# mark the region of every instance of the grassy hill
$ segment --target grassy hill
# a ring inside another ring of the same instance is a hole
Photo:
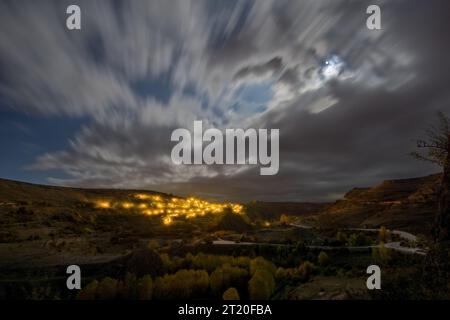
[[[0,203],[16,203],[28,204],[26,203],[48,202],[54,204],[67,204],[71,203],[92,201],[100,198],[124,200],[130,198],[130,194],[145,192],[149,194],[161,195],[167,197],[169,195],[153,191],[110,189],[98,189],[76,188],[41,185],[3,179],[0,178]]]

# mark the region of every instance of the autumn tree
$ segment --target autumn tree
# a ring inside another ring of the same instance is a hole
[[[385,242],[387,242],[388,241],[390,237],[390,233],[388,229],[387,231],[387,228],[383,226],[381,226],[379,230],[379,237],[380,241]]]
[[[418,151],[411,154],[414,158],[436,164],[442,168],[443,172],[438,193],[438,210],[435,221],[433,231],[435,242],[448,242],[450,239],[450,119],[444,113],[440,112],[438,114],[439,122],[435,125],[431,125],[425,132],[426,137],[425,140],[418,140],[417,145]]]
[[[225,300],[239,300],[240,298],[239,294],[236,288],[230,287],[224,292],[222,297],[224,301]]]
[[[135,275],[131,273],[127,273],[124,280],[119,282],[117,286],[117,294],[119,299],[135,299],[137,296],[137,279]]]
[[[118,281],[115,279],[109,277],[105,277],[104,279],[99,282],[97,289],[97,296],[96,298],[100,300],[111,300],[116,298]]]
[[[274,280],[272,275],[266,270],[258,269],[254,274],[250,280],[248,286],[249,296],[251,300],[268,300],[272,294],[275,286]]]
[[[258,257],[251,260],[250,263],[250,273],[252,277],[249,282],[248,288],[250,299],[255,300],[266,300],[270,298],[275,289],[276,284],[275,281],[275,276],[277,269],[275,265],[271,262],[267,260],[262,257]]]
[[[347,237],[345,233],[341,231],[337,231],[339,232],[336,235],[336,240],[343,244],[346,244],[347,242]]]
[[[204,270],[191,270],[181,269],[174,274],[156,278],[153,288],[153,294],[156,299],[180,299],[201,298],[205,296],[209,287],[209,274]]]
[[[248,274],[247,270],[237,267],[230,266],[228,263],[218,268],[210,274],[210,286],[214,294],[218,294],[222,293],[226,288],[232,287],[242,288],[246,283]]]
[[[415,158],[436,164],[442,168],[442,174],[437,195],[438,209],[433,227],[433,236],[435,244],[430,246],[425,260],[423,272],[427,292],[432,292],[433,298],[440,299],[443,297],[448,298],[450,279],[450,248],[449,244],[450,236],[450,119],[442,113],[438,113],[439,120],[436,124],[429,127],[425,132],[426,138],[417,142],[418,151],[411,153]]]
[[[280,223],[286,225],[290,223],[290,219],[286,214],[282,214],[280,217]]]
[[[382,241],[379,245],[378,247],[372,249],[372,257],[378,265],[379,264],[384,265],[389,263],[390,262],[392,258],[391,251],[386,247],[384,242]]]
[[[324,267],[328,265],[330,260],[328,255],[323,251],[321,251],[318,256],[318,262],[320,266]]]
[[[267,260],[260,256],[257,257],[251,260],[250,265],[250,274],[252,275],[259,269],[263,269],[267,271],[274,276],[276,272],[277,268],[276,267],[272,262]]]
[[[152,279],[150,275],[145,275],[145,276],[138,280],[137,285],[138,298],[141,300],[150,300],[152,297],[153,283]]]
[[[96,298],[97,290],[98,286],[98,282],[99,281],[95,280],[89,283],[89,284],[79,291],[76,297],[77,300],[95,300]]]
[[[298,273],[303,279],[304,280],[309,280],[309,279],[312,275],[314,271],[314,264],[308,261],[305,261],[300,265],[298,269]]]

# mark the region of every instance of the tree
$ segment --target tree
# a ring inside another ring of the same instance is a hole
[[[290,223],[290,219],[286,214],[282,214],[280,217],[280,223],[286,225]]]
[[[117,294],[119,299],[136,299],[138,295],[137,292],[137,279],[135,275],[131,273],[127,273],[124,280],[119,282],[117,286]]]
[[[380,241],[385,242],[387,242],[388,241],[390,237],[390,233],[389,230],[385,229],[387,228],[383,226],[379,228],[379,237]]]
[[[162,274],[164,270],[164,264],[159,254],[153,250],[146,248],[135,250],[127,259],[126,264],[126,270],[129,272],[134,274],[139,277],[142,277],[148,274],[152,276],[156,276]]]
[[[299,275],[305,280],[309,280],[314,270],[314,264],[308,261],[305,261],[299,266],[298,271]]]
[[[318,256],[318,262],[320,266],[324,267],[328,265],[330,260],[328,255],[323,251],[321,251]]]
[[[138,280],[137,286],[138,298],[141,300],[150,300],[152,297],[153,286],[153,282],[151,276],[147,275]]]
[[[287,277],[287,273],[286,269],[285,269],[281,267],[279,267],[276,272],[275,277],[277,281],[285,280]]]
[[[239,300],[240,298],[239,294],[236,288],[230,287],[224,292],[223,297],[222,295],[223,300]]]
[[[204,297],[209,287],[209,278],[208,273],[204,270],[191,270],[181,269],[174,274],[168,275],[167,274],[162,277],[156,278],[154,286],[153,293],[156,299],[181,299],[200,298]]]
[[[210,278],[210,286],[213,292],[219,296],[225,289],[231,287],[231,286],[241,288],[245,285],[247,280],[248,272],[244,269],[237,267],[230,266],[228,263],[224,265],[215,269],[215,271],[211,273]]]
[[[111,300],[116,298],[117,292],[117,287],[118,281],[109,277],[105,277],[104,279],[99,282],[97,289],[97,299],[102,300]]]
[[[98,285],[98,281],[96,280],[95,280],[91,282],[81,290],[78,293],[76,297],[77,300],[95,300],[96,298]]]
[[[426,140],[417,140],[417,148],[421,150],[410,154],[417,159],[433,163],[441,167],[443,172],[438,193],[438,212],[434,223],[433,234],[435,242],[448,242],[450,239],[450,119],[443,113],[439,111],[438,116],[439,120],[437,125],[431,125],[425,132]]]
[[[343,244],[347,243],[347,237],[345,233],[341,231],[338,231],[337,235],[336,233],[336,237],[337,241],[338,241]]]
[[[355,233],[351,234],[349,238],[348,237],[347,245],[352,247],[357,246],[366,246],[371,244],[371,239],[362,233],[361,232],[359,233]]]
[[[259,269],[264,269],[274,276],[276,272],[276,267],[272,262],[267,260],[260,256],[259,256],[254,259],[251,260],[250,265],[250,274],[252,275]]]
[[[268,300],[270,297],[272,293],[269,282],[270,282],[270,279],[266,279],[264,275],[262,273],[256,272],[250,280],[248,286],[249,296],[251,300]]]
[[[389,263],[392,257],[390,250],[387,248],[385,246],[384,242],[381,242],[378,248],[373,248],[372,251],[372,256],[376,263],[383,265]]]

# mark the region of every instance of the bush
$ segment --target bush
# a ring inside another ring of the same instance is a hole
[[[318,264],[323,267],[327,266],[329,264],[329,260],[330,260],[328,255],[323,251],[321,251],[318,256]]]
[[[239,300],[240,298],[239,294],[236,288],[231,287],[225,291],[222,296],[223,300]]]
[[[232,259],[231,257],[216,255],[208,255],[201,253],[198,254],[194,256],[188,254],[186,258],[187,261],[192,260],[191,265],[192,268],[197,269],[203,269],[209,272],[213,272],[212,271],[226,263],[230,263]]]
[[[205,296],[209,288],[209,278],[208,273],[204,270],[188,270],[182,269],[171,275],[165,275],[162,277],[158,277],[155,281],[153,293],[156,299],[179,299],[200,298]]]
[[[151,276],[147,275],[138,280],[137,287],[138,298],[141,300],[150,300],[152,297],[153,286],[153,282]]]
[[[95,280],[91,282],[86,286],[79,291],[76,297],[77,300],[95,300],[96,298],[97,292],[98,282],[99,281]]]
[[[288,216],[284,214],[283,213],[280,217],[280,223],[286,225],[290,223],[290,219],[289,216]]]
[[[265,279],[256,273],[255,274],[249,282],[248,290],[250,299],[255,300],[268,300],[270,297],[272,293],[268,284],[267,279]]]
[[[107,277],[100,281],[98,285],[97,290],[97,294],[96,298],[100,300],[111,300],[116,298],[117,294],[117,289],[118,281],[109,277]]]
[[[262,269],[266,270],[273,276],[275,275],[276,271],[276,266],[271,262],[267,260],[260,256],[256,258],[251,260],[250,265],[250,274],[253,275],[258,269]]]
[[[340,231],[338,232],[337,232],[336,236],[336,240],[342,244],[348,243],[347,242],[347,238],[346,234]]]
[[[118,298],[125,299],[136,299],[138,295],[137,292],[137,279],[135,275],[131,273],[127,273],[124,280],[119,282],[117,288],[117,292]]]
[[[308,261],[305,261],[300,265],[298,269],[298,273],[303,279],[304,280],[310,280],[308,279],[312,276],[314,269],[314,264]]]
[[[285,269],[281,267],[279,267],[276,272],[275,277],[275,279],[279,281],[284,280],[287,278],[287,273],[286,269]]]
[[[390,237],[391,236],[389,231],[385,228],[387,227],[382,226],[379,230],[379,239],[381,242],[385,242],[389,241]]]
[[[348,237],[347,245],[350,246],[367,246],[372,244],[372,243],[371,239],[362,233],[361,232],[356,234],[355,233],[351,234],[349,238]]]
[[[245,284],[247,279],[248,273],[246,270],[238,267],[233,267],[228,264],[226,264],[216,269],[216,270],[210,274],[210,285],[213,293],[218,294],[222,293],[224,289],[234,286],[240,288],[242,288]]]
[[[148,274],[152,276],[156,276],[162,274],[164,269],[164,264],[159,254],[149,248],[145,248],[133,252],[126,263],[126,267],[127,271],[134,274],[139,277],[142,277]]]
[[[392,257],[390,250],[386,248],[384,242],[381,242],[378,248],[373,248],[372,251],[372,256],[376,263],[383,265],[387,264],[391,261]]]

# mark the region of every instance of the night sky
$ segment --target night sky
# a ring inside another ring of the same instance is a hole
[[[450,3],[446,1],[413,0],[381,1],[305,1],[245,1],[187,1],[10,1],[0,0],[0,177],[37,183],[71,186],[151,189],[184,195],[189,194],[215,199],[289,201],[329,201],[340,197],[351,188],[370,186],[386,179],[414,177],[439,172],[438,167],[416,161],[407,154],[415,149],[415,141],[440,110],[450,115]],[[258,166],[176,166],[171,161],[171,132],[176,128],[191,128],[194,120],[203,120],[204,127],[231,128],[280,128],[280,170],[276,176],[260,176]],[[69,31],[66,27],[66,7],[77,3],[82,9],[82,30]],[[382,30],[368,30],[366,9],[371,3],[381,6]]]

